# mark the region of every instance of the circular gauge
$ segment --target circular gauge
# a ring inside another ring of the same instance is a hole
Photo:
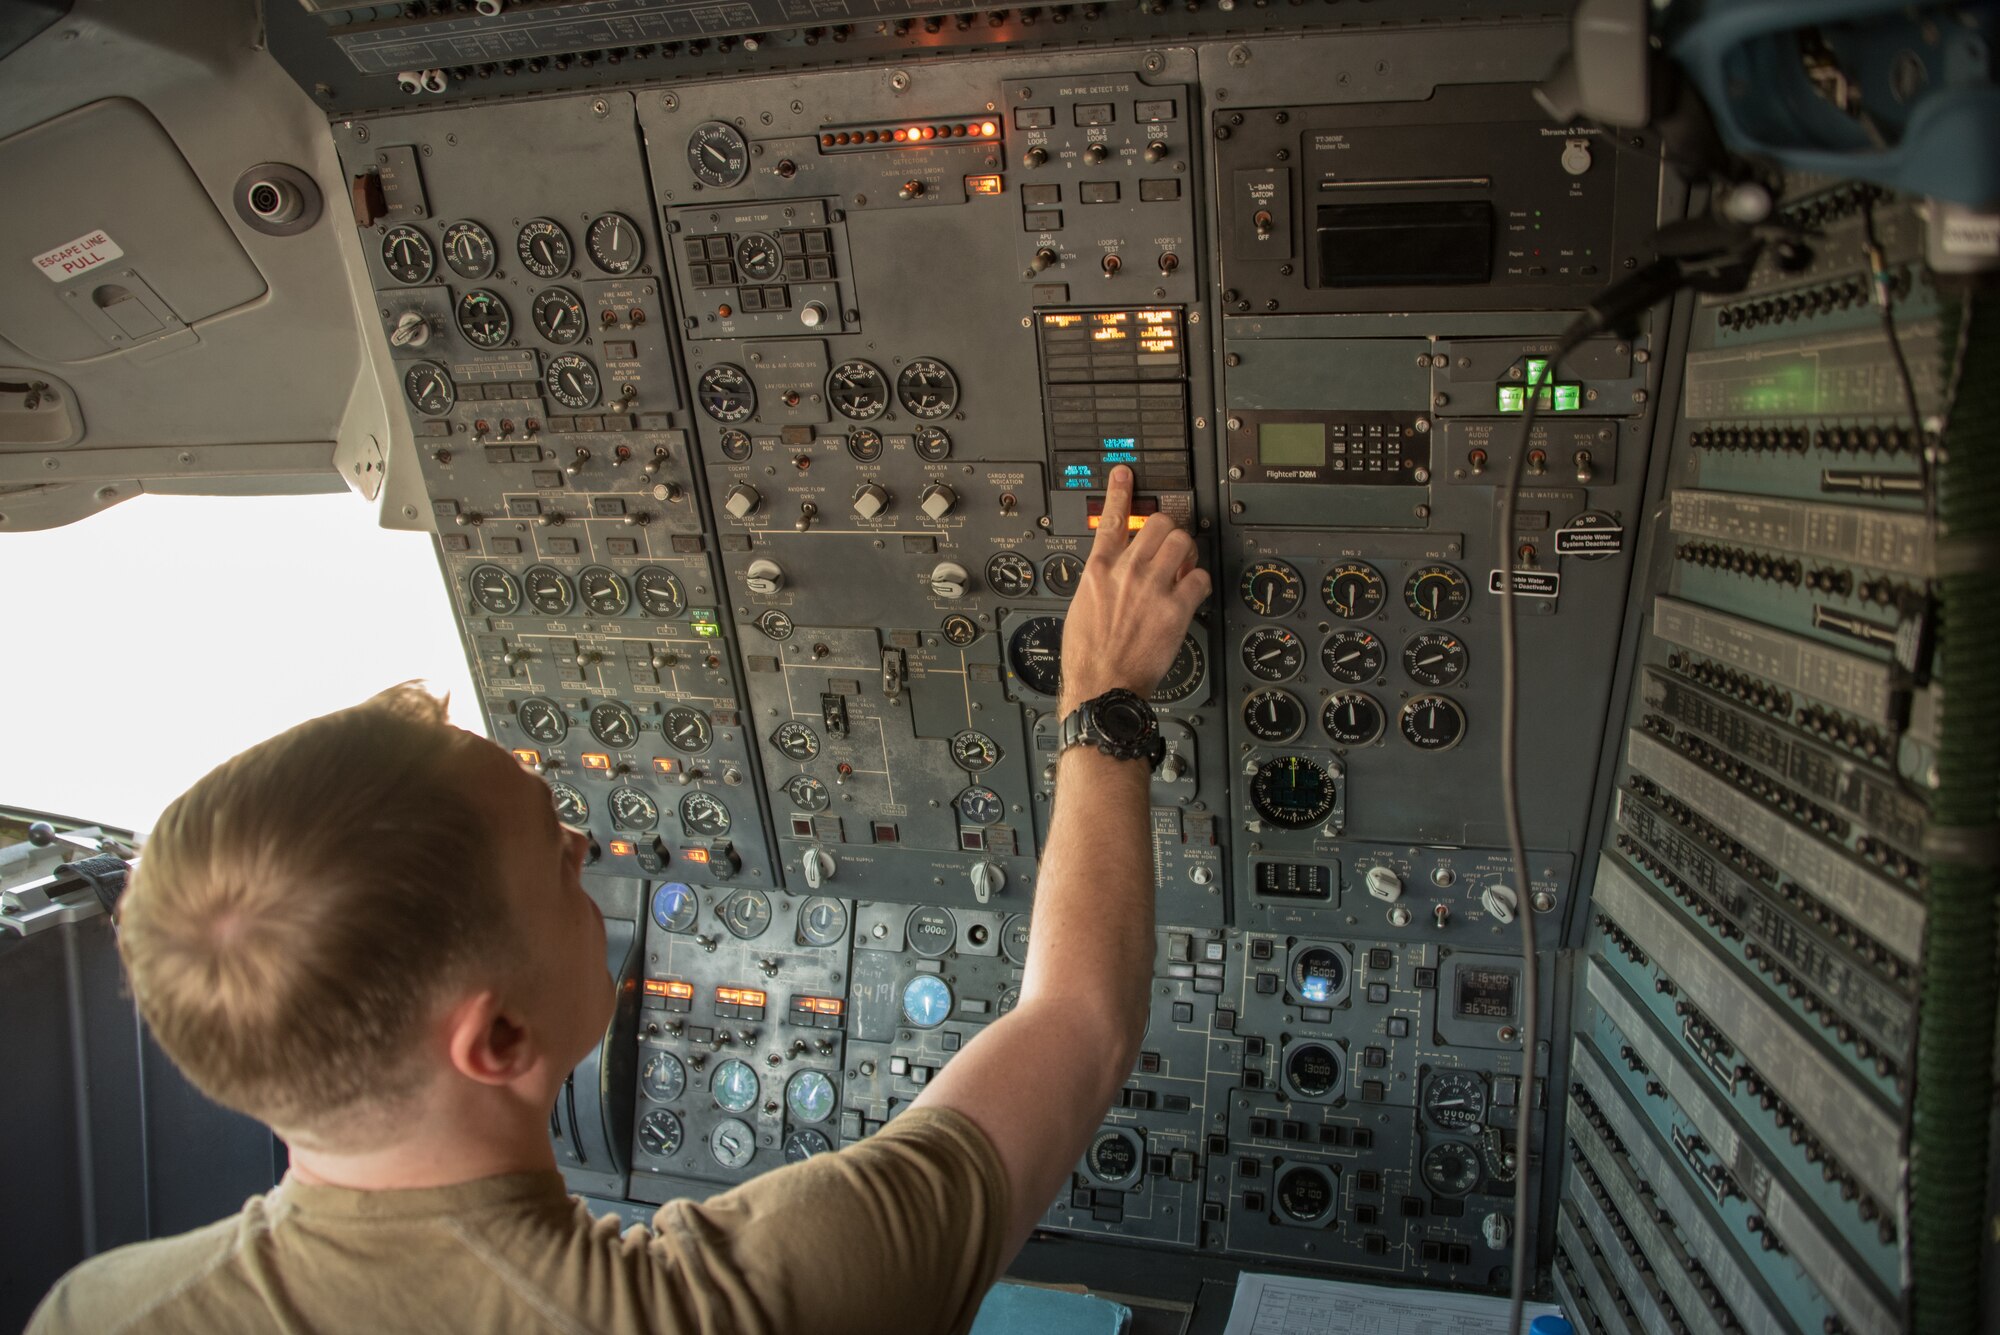
[[[722,431],[719,441],[720,452],[730,461],[739,463],[747,461],[752,451],[752,442],[750,437],[742,431],[733,428]]]
[[[1383,710],[1373,697],[1359,691],[1344,691],[1332,696],[1322,710],[1322,727],[1334,741],[1344,746],[1363,746],[1374,742],[1382,733],[1385,721]]]
[[[692,834],[708,837],[718,837],[727,833],[732,826],[732,818],[727,808],[716,798],[706,793],[696,792],[685,795],[680,804],[680,815],[686,829]],[[768,920],[768,905],[765,914]]]
[[[749,169],[749,146],[743,134],[732,125],[719,121],[711,121],[697,127],[688,140],[686,156],[689,167],[698,181],[713,188],[728,188],[737,185],[747,176]]]
[[[467,280],[480,280],[492,273],[496,258],[496,249],[492,237],[482,225],[469,220],[452,223],[443,233],[442,248],[445,261],[455,274]]]
[[[1246,729],[1258,740],[1269,743],[1282,743],[1292,741],[1303,731],[1307,717],[1306,709],[1292,693],[1276,688],[1259,691],[1247,698],[1243,706],[1243,720]]]
[[[642,610],[646,615],[657,618],[669,618],[679,615],[686,606],[684,590],[677,577],[666,569],[655,566],[645,566],[635,572],[632,583]]]
[[[492,565],[481,565],[473,570],[469,578],[468,586],[475,601],[487,612],[503,616],[513,613],[520,605],[521,591],[518,581],[507,571]]]
[[[1284,628],[1272,626],[1253,629],[1244,639],[1241,650],[1241,659],[1245,668],[1252,676],[1265,681],[1284,681],[1296,676],[1306,660],[1304,646],[1296,634]]]
[[[1327,1005],[1340,997],[1347,975],[1347,965],[1344,957],[1336,950],[1321,945],[1300,950],[1291,962],[1290,981],[1293,993],[1302,1004]]]
[[[941,462],[949,458],[952,450],[951,438],[944,429],[932,426],[924,426],[915,431],[914,450],[920,458],[928,462]]]
[[[1312,1166],[1294,1165],[1278,1176],[1274,1195],[1277,1205],[1286,1217],[1299,1223],[1314,1223],[1326,1217],[1335,1207],[1336,1193],[1330,1178],[1324,1171]]]
[[[1335,680],[1351,684],[1359,684],[1379,676],[1385,664],[1385,650],[1380,640],[1369,632],[1358,630],[1336,632],[1323,643],[1321,654],[1323,668]]]
[[[530,221],[521,228],[517,238],[517,254],[522,263],[532,274],[545,279],[556,278],[569,269],[572,257],[570,237],[560,224],[548,218],[539,218]]]
[[[683,1141],[683,1130],[681,1121],[673,1112],[663,1109],[650,1110],[641,1120],[638,1129],[638,1141],[643,1151],[655,1157],[666,1158],[678,1153]]]
[[[916,1028],[931,1029],[945,1021],[953,1010],[953,997],[949,985],[940,977],[934,974],[919,974],[909,980],[902,992],[902,1011],[906,1020]]]
[[[742,889],[731,893],[718,907],[718,915],[733,935],[745,940],[755,939],[768,928],[772,919],[772,911],[769,899],[761,890]]]
[[[485,289],[474,289],[461,297],[455,306],[455,318],[460,331],[467,341],[482,349],[493,349],[507,342],[512,333],[510,312],[499,296]]]
[[[622,830],[635,833],[654,829],[661,813],[651,797],[635,788],[621,786],[612,790],[608,800],[614,826]]]
[[[679,933],[688,932],[694,927],[700,907],[699,898],[694,889],[685,883],[665,882],[656,888],[652,899],[651,910],[654,921],[664,930]]]
[[[562,709],[551,701],[540,697],[530,697],[520,701],[515,710],[516,719],[521,728],[533,739],[548,744],[560,743],[566,736],[568,729],[567,719]]]
[[[435,256],[429,239],[414,227],[403,225],[390,228],[384,235],[381,250],[383,263],[390,276],[403,284],[417,284],[426,281],[434,271]]]
[[[1454,684],[1464,673],[1468,665],[1467,651],[1462,641],[1450,633],[1432,632],[1413,637],[1402,650],[1402,663],[1405,671],[1412,679],[1425,686],[1438,687]]]
[[[888,383],[882,371],[872,363],[857,359],[837,364],[828,375],[825,388],[831,408],[853,421],[867,421],[881,416],[888,406]]]
[[[732,1058],[718,1064],[711,1080],[711,1092],[717,1105],[727,1111],[738,1113],[749,1111],[757,1103],[761,1090],[756,1072],[745,1062]]]
[[[1287,1052],[1284,1063],[1284,1073],[1287,1085],[1298,1095],[1312,1099],[1328,1098],[1340,1087],[1343,1065],[1338,1049],[1322,1043],[1304,1043],[1293,1047]]]
[[[1149,702],[1155,705],[1173,704],[1194,696],[1205,683],[1206,657],[1201,644],[1193,634],[1189,634],[1184,639],[1181,647],[1158,685],[1149,697]]]
[[[677,706],[667,710],[662,719],[662,733],[666,740],[676,749],[688,754],[696,754],[706,751],[713,741],[712,729],[708,717],[700,711],[686,706]]]
[[[529,604],[537,611],[546,616],[561,616],[568,612],[574,601],[574,589],[568,577],[551,567],[536,565],[524,573],[523,582]]]
[[[636,718],[628,708],[616,702],[605,702],[597,705],[589,713],[589,729],[604,745],[617,749],[629,748],[637,741],[639,726]]]
[[[797,938],[800,944],[819,947],[836,944],[845,933],[848,921],[847,911],[840,900],[826,897],[812,897],[801,906],[798,919]]]
[[[1259,816],[1283,829],[1303,829],[1320,824],[1332,813],[1336,792],[1333,779],[1320,763],[1302,756],[1286,755],[1267,761],[1257,769],[1250,782],[1251,800]]]
[[[990,788],[976,785],[967,788],[956,799],[956,808],[962,818],[969,823],[982,826],[996,824],[1004,818],[1005,808],[1003,800]]]
[[[857,462],[874,463],[881,459],[883,451],[883,439],[879,433],[869,428],[857,427],[849,431],[847,438],[847,451]]]
[[[799,1128],[791,1131],[784,1140],[783,1147],[784,1158],[787,1164],[802,1162],[813,1156],[831,1152],[832,1146],[825,1134],[813,1128]]]
[[[1426,1084],[1422,1102],[1423,1110],[1433,1124],[1443,1129],[1457,1131],[1469,1130],[1483,1123],[1486,1100],[1485,1086],[1478,1075],[1464,1071],[1438,1071],[1431,1074]]]
[[[1243,604],[1259,617],[1282,617],[1296,609],[1303,597],[1304,585],[1296,569],[1287,563],[1277,560],[1264,560],[1247,567],[1240,580],[1239,593]]]
[[[710,368],[699,377],[697,387],[699,404],[711,418],[720,422],[731,423],[747,420],[755,412],[757,399],[754,386],[744,371],[733,364],[719,364]],[[744,457],[748,455],[746,437]]]
[[[630,588],[624,578],[608,568],[595,566],[580,571],[577,582],[580,595],[587,609],[598,615],[607,617],[622,615],[630,606]]]
[[[1455,1141],[1443,1141],[1431,1147],[1424,1155],[1420,1168],[1423,1181],[1435,1194],[1454,1197],[1466,1195],[1477,1185],[1479,1178],[1479,1163],[1474,1147]]]
[[[996,1004],[996,1013],[1000,1016],[1004,1016],[1012,1012],[1018,1005],[1020,998],[1020,985],[1008,985],[1002,992]]]
[[[563,406],[579,410],[589,408],[599,401],[600,387],[596,369],[586,358],[576,354],[564,354],[551,359],[544,374],[544,385],[550,396]]]
[[[631,220],[618,213],[605,213],[591,222],[586,232],[586,248],[594,264],[604,272],[615,275],[629,274],[636,268],[643,254],[643,238]]]
[[[453,407],[456,397],[454,385],[445,369],[433,362],[421,361],[412,364],[405,373],[403,381],[406,396],[411,404],[421,412],[433,416],[444,414]]]
[[[787,796],[799,809],[810,812],[824,811],[830,806],[831,796],[825,784],[813,776],[801,774],[793,777],[785,783],[783,790]]]
[[[984,733],[972,729],[955,734],[950,743],[951,754],[955,762],[963,769],[974,772],[986,771],[999,761],[1001,753],[997,743]]]
[[[990,558],[985,569],[987,585],[996,593],[1008,599],[1029,596],[1035,588],[1036,571],[1032,563],[1025,557],[1014,551],[1003,551]]]
[[[1083,559],[1069,553],[1058,553],[1049,557],[1043,564],[1041,573],[1043,582],[1050,593],[1063,598],[1070,598],[1077,592],[1084,569]]]
[[[751,1163],[755,1153],[755,1134],[747,1124],[735,1118],[721,1120],[712,1128],[709,1138],[709,1150],[715,1161],[726,1169],[739,1170]]]
[[[791,617],[780,609],[770,609],[763,613],[756,622],[758,629],[772,640],[781,641],[789,639],[795,631],[795,625]]]
[[[896,389],[899,402],[914,418],[929,421],[945,418],[956,410],[959,398],[959,384],[953,372],[943,362],[930,358],[917,358],[907,364],[897,376]]]
[[[1142,1162],[1140,1147],[1130,1133],[1119,1131],[1106,1131],[1099,1134],[1085,1151],[1084,1166],[1090,1175],[1109,1185],[1122,1184],[1137,1176]]]
[[[952,614],[944,619],[941,625],[941,630],[947,642],[957,647],[964,647],[976,640],[980,632],[977,623],[963,614]]]
[[[1059,695],[1061,676],[1061,648],[1063,620],[1055,616],[1038,616],[1024,620],[1016,626],[1009,640],[1008,651],[1009,664],[1024,687],[1041,695],[1053,697]]]
[[[566,825],[581,828],[587,825],[589,818],[588,803],[581,791],[566,782],[554,781],[549,784],[552,801],[560,822]]]
[[[910,951],[926,958],[942,958],[957,942],[957,923],[951,913],[942,907],[926,906],[912,910],[906,919],[905,938]]]
[[[1435,622],[1458,616],[1465,611],[1469,599],[1470,587],[1464,575],[1450,565],[1436,564],[1423,567],[1412,573],[1405,585],[1404,594],[1406,603],[1413,613],[1424,620]]]
[[[1374,615],[1382,606],[1386,597],[1386,587],[1381,576],[1373,567],[1361,562],[1347,562],[1335,566],[1323,580],[1321,594],[1324,605],[1336,615],[1348,620],[1358,620]]]
[[[668,1052],[655,1052],[646,1061],[640,1073],[640,1083],[645,1096],[657,1102],[669,1102],[680,1097],[686,1087],[686,1070],[677,1057]]]
[[[1399,725],[1404,739],[1423,751],[1443,751],[1454,747],[1462,739],[1466,725],[1464,711],[1450,698],[1438,695],[1424,695],[1409,701],[1401,711]]]
[[[803,1123],[820,1123],[832,1114],[838,1099],[832,1083],[824,1073],[816,1070],[803,1070],[794,1075],[786,1085],[786,1107],[794,1120]]]
[[[1028,914],[1020,913],[1010,916],[1004,923],[1001,931],[1000,946],[1003,955],[1016,966],[1025,966],[1029,943],[1030,921]]]
[[[813,759],[819,752],[820,746],[817,734],[809,725],[795,720],[783,722],[774,732],[771,740],[780,752],[790,759],[801,763]]]
[[[735,264],[744,278],[757,283],[768,283],[778,279],[782,266],[782,253],[778,242],[768,234],[752,232],[739,237],[735,244]]]
[[[581,301],[574,293],[563,287],[551,287],[537,294],[532,303],[531,314],[534,325],[544,339],[559,346],[573,345],[587,332],[587,321]]]

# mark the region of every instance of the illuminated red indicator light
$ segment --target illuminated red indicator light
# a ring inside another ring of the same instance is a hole
[[[715,997],[717,1005],[733,1005],[762,1008],[767,1004],[767,992],[756,989],[717,986],[715,990]]]
[[[997,175],[981,175],[964,178],[968,194],[981,195],[1000,195],[1003,191],[1003,179]]]
[[[656,772],[663,774],[673,774],[676,770],[676,763],[672,758],[664,757],[654,757],[652,763]]]
[[[997,135],[997,124],[992,121],[983,121],[979,127],[979,132],[982,136],[991,137]]]
[[[648,995],[659,996],[682,1000],[691,1000],[694,993],[692,985],[686,982],[675,980],[647,979],[644,983],[644,990]]]
[[[610,768],[610,760],[608,754],[598,753],[584,753],[580,759],[582,766],[586,769],[604,771],[608,772]]]
[[[1147,497],[1134,497],[1132,504],[1132,510],[1127,519],[1128,530],[1135,531],[1143,527],[1146,517],[1160,510],[1158,499]],[[1094,531],[1100,526],[1103,498],[1092,497],[1087,500],[1087,526]]]
[[[611,840],[608,847],[613,856],[632,856],[635,850],[633,844],[628,841],[620,840]]]
[[[542,759],[539,752],[532,749],[518,748],[511,751],[514,758],[523,766],[532,769],[537,769],[541,767]]]

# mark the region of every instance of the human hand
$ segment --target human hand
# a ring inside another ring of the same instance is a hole
[[[1190,618],[1212,589],[1209,574],[1196,563],[1196,542],[1166,514],[1151,514],[1137,534],[1127,531],[1134,483],[1131,469],[1121,465],[1112,470],[1094,543],[1065,623],[1062,652],[1062,715],[1110,689],[1123,688],[1145,697],[1152,692],[1180,649]]]

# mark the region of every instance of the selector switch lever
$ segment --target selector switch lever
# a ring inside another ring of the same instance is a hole
[[[778,563],[768,558],[759,558],[750,563],[746,570],[746,584],[750,592],[759,596],[769,596],[778,593],[784,585],[784,573]]]
[[[832,855],[820,848],[809,848],[801,856],[801,868],[807,886],[816,889],[835,877],[837,865]]]
[[[925,517],[933,521],[943,520],[955,507],[957,502],[956,492],[949,486],[939,482],[926,487],[920,496],[920,508]]]
[[[852,509],[861,520],[873,520],[879,517],[888,509],[891,499],[890,493],[880,484],[871,482],[860,485],[853,494]]]
[[[929,580],[931,591],[937,597],[948,599],[959,599],[965,597],[969,589],[970,575],[964,567],[955,562],[945,561],[938,563],[930,573]]]
[[[980,861],[971,868],[970,878],[975,900],[982,904],[989,902],[992,896],[1003,892],[1007,882],[1005,870],[1000,864],[989,861]]]
[[[1369,868],[1365,874],[1365,883],[1368,893],[1379,900],[1392,903],[1401,898],[1404,888],[1400,875],[1390,867],[1378,865]]]
[[[734,519],[743,520],[755,512],[761,504],[762,498],[757,489],[746,483],[738,483],[730,488],[725,498],[724,508]]]
[[[1502,883],[1494,883],[1483,887],[1480,896],[1481,905],[1496,922],[1505,925],[1510,924],[1516,919],[1518,908],[1518,894],[1509,886]]]

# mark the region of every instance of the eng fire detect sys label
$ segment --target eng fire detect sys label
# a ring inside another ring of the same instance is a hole
[[[97,230],[34,257],[34,265],[52,281],[61,283],[122,257],[124,252],[103,230]]]

